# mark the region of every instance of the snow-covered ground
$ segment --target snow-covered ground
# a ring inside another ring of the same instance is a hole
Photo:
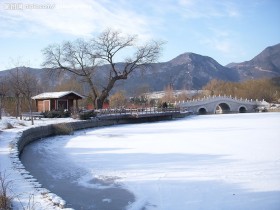
[[[112,178],[113,183],[132,192],[135,197],[135,202],[128,204],[126,209],[133,210],[152,210],[156,209],[160,210],[225,209],[271,209],[280,209],[280,113],[256,113],[252,114],[238,114],[195,116],[175,121],[113,126],[76,132],[73,136],[56,137],[45,140],[42,144],[38,143],[33,147],[38,153],[44,151],[44,155],[51,163],[55,162],[59,165],[68,164],[63,169],[72,173],[78,165],[85,172],[75,181],[81,186],[94,189],[99,188],[103,190],[105,186],[92,182],[93,179]],[[111,205],[115,202],[109,194],[101,200]],[[63,173],[56,174],[58,179],[63,179]]]
[[[19,171],[15,169],[10,157],[11,148],[10,147],[10,143],[16,139],[21,131],[28,129],[32,127],[50,124],[64,122],[75,121],[71,118],[59,119],[50,119],[44,118],[39,120],[35,120],[35,125],[31,125],[31,121],[27,121],[21,120],[11,117],[3,117],[0,121],[0,170],[2,177],[6,176],[6,181],[10,182],[9,189],[9,196],[13,198],[13,210],[24,209],[24,210],[31,209],[41,210],[54,209],[59,209],[52,206],[52,203],[42,196],[34,187],[30,182],[23,178]]]
[[[18,132],[21,130],[30,129],[28,128],[39,126],[52,124],[57,123],[70,122],[77,121],[71,118],[48,118],[34,119],[34,125],[31,125],[31,121],[29,120],[21,120],[14,117],[2,117],[2,118],[0,121],[0,132],[6,131],[7,133],[11,133]],[[7,129],[7,125],[10,124],[16,129]]]

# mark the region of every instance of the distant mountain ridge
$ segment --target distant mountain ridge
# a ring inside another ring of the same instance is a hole
[[[259,54],[249,61],[247,61],[240,63],[232,63],[227,65],[227,68],[228,67],[236,71],[237,71],[240,76],[241,80],[252,79],[262,78],[266,77],[270,78],[275,77],[279,77],[280,75],[280,44],[276,44],[278,45],[271,46],[266,48]]]
[[[123,89],[127,90],[131,90],[131,87],[136,84],[145,84],[153,91],[159,91],[164,89],[168,85],[172,85],[174,89],[200,89],[210,81],[213,79],[236,82],[251,79],[269,78],[280,77],[280,44],[268,47],[265,49],[251,60],[239,63],[233,63],[223,66],[211,57],[192,53],[184,53],[167,62],[154,64],[151,67],[156,71],[151,71],[141,76],[135,76],[127,81],[123,86]]]
[[[167,85],[171,85],[175,89],[200,89],[210,81],[214,79],[237,82],[249,79],[271,78],[280,76],[280,43],[266,48],[259,54],[249,61],[238,63],[231,63],[225,66],[221,65],[217,61],[210,57],[192,53],[184,53],[167,62],[155,63],[151,64],[148,70],[144,73],[140,71],[135,72],[126,80],[117,82],[116,86],[113,91],[121,90],[125,90],[128,95],[134,95],[140,87],[145,87],[152,91],[162,91]],[[47,88],[43,87],[44,90],[50,90],[57,85],[63,82],[63,78],[68,78],[72,77],[69,73],[65,73],[62,77],[56,77],[48,78],[45,69],[37,69],[27,68],[25,69],[31,71],[40,81],[44,81]],[[96,83],[104,82],[104,73],[95,78]],[[0,77],[7,76],[10,70],[5,71],[0,71]],[[107,65],[99,67],[103,69],[102,72],[106,72]],[[123,64],[119,63],[118,65],[120,68]]]
[[[128,89],[134,84],[141,83],[151,87],[151,90],[155,91],[159,91],[164,89],[167,85],[171,85],[175,89],[199,89],[213,79],[218,79],[228,81],[239,81],[239,75],[233,70],[229,68],[225,67],[221,65],[211,57],[199,55],[194,53],[184,53],[171,60],[167,62],[154,64],[151,65],[152,70],[142,75],[139,73],[133,75],[124,85],[124,89]]]

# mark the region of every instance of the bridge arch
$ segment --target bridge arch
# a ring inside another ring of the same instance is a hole
[[[197,109],[197,113],[200,115],[203,115],[208,113],[207,109],[205,108],[207,107],[202,106],[204,107],[200,107]]]
[[[228,103],[222,102],[217,104],[216,104],[214,112],[216,114],[221,114],[230,113],[232,111],[230,105]]]
[[[239,107],[238,110],[239,113],[246,113],[248,109],[247,110],[246,106],[243,105]]]
[[[184,108],[193,112],[197,114],[202,114],[206,112],[204,111],[208,112],[206,114],[225,113],[235,113],[252,112],[256,111],[256,107],[265,106],[267,106],[265,102],[249,100],[239,99],[231,97],[225,96],[220,96],[218,97],[215,96],[211,97],[205,97],[200,99],[192,100],[180,103],[180,107]]]

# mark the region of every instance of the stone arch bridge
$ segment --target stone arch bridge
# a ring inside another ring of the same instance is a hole
[[[255,112],[259,110],[265,109],[268,105],[268,103],[264,101],[252,100],[234,98],[230,96],[208,96],[210,97],[205,97],[200,99],[187,101],[178,104],[182,108],[192,112],[195,114],[214,114],[221,113],[219,114],[228,113],[236,113]]]

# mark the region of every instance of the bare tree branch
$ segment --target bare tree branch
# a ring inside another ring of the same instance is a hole
[[[53,69],[53,70],[69,72],[82,78],[90,86],[92,94],[94,98],[95,107],[101,108],[103,103],[115,85],[116,81],[120,80],[124,80],[128,78],[129,74],[138,69],[145,69],[150,63],[154,62],[158,59],[163,43],[154,41],[148,43],[138,47],[137,48],[136,41],[137,36],[133,35],[123,36],[120,31],[115,31],[111,29],[107,29],[97,37],[90,40],[91,41],[86,41],[79,39],[73,42],[66,42],[61,45],[50,45],[43,50],[43,55],[45,56],[45,60],[43,66]],[[106,82],[98,86],[94,82],[93,76],[98,74],[104,74],[105,72],[101,73],[100,68],[97,68],[102,64],[109,64],[110,68],[106,70],[105,79]],[[135,52],[134,55],[129,58],[124,60],[123,65],[116,63],[117,56],[128,48],[133,48]]]

